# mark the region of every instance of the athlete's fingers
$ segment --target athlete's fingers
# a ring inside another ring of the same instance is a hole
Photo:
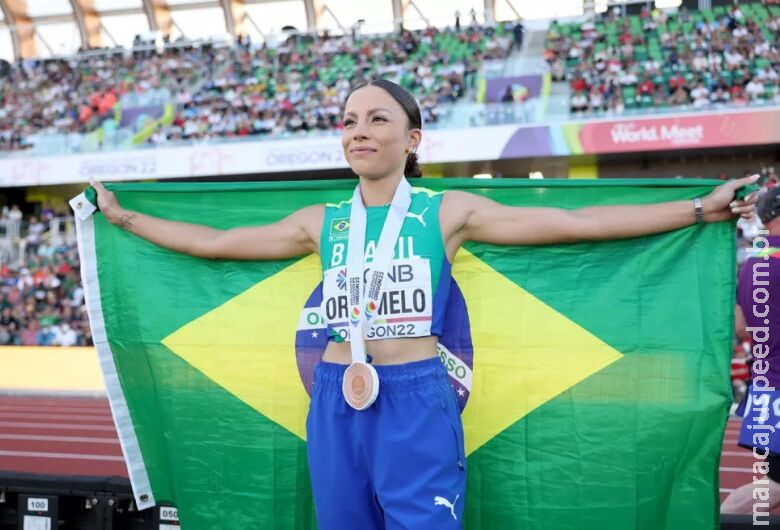
[[[739,189],[746,186],[754,183],[760,178],[760,174],[756,174],[738,179],[731,181],[732,187],[735,190]]]
[[[729,204],[729,208],[740,207],[753,207],[757,201],[755,199],[746,197],[745,199],[732,200]]]
[[[758,199],[758,192],[753,192],[741,199],[737,199],[735,202],[739,204],[753,204],[757,203]]]
[[[103,184],[93,178],[89,178],[89,184],[98,191],[105,191]]]
[[[737,207],[732,207],[731,210],[733,214],[739,214],[752,213],[755,207],[751,206],[735,206]]]

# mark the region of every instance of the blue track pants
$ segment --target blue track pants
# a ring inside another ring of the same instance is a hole
[[[307,423],[308,457],[319,530],[461,530],[466,484],[466,460],[464,454],[463,430],[456,398],[448,380],[446,369],[438,358],[398,365],[375,365],[380,381],[379,395],[375,403],[365,411],[354,411],[344,400],[341,388],[345,365],[322,362],[316,366],[312,397]]]

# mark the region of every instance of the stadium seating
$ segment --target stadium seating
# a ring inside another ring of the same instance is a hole
[[[644,9],[640,15],[617,17],[609,14],[593,22],[564,24],[552,23],[548,31],[545,57],[550,64],[554,79],[572,83],[571,110],[576,113],[620,112],[681,107],[703,108],[727,104],[738,105],[780,103],[779,67],[780,6],[755,3],[742,4],[729,9],[723,6],[691,12],[683,8],[676,12]]]
[[[340,127],[340,110],[351,86],[363,80],[379,76],[395,80],[414,93],[420,102],[426,123],[436,123],[440,104],[458,101],[475,81],[475,75],[484,60],[507,58],[512,43],[504,24],[493,27],[464,27],[460,30],[431,28],[419,31],[380,36],[348,36],[323,39],[293,38],[278,46],[251,46],[242,41],[230,46],[207,45],[166,47],[163,52],[117,50],[97,55],[81,55],[67,59],[32,61],[16,64],[8,77],[0,80],[0,150],[19,150],[45,139],[46,133],[91,135],[93,145],[113,142],[120,127],[132,129],[126,142],[161,144],[177,140],[322,131]],[[150,109],[154,119],[139,122],[131,110],[138,106]]]

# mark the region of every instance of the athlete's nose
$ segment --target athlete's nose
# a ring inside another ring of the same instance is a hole
[[[353,130],[353,138],[356,140],[364,140],[368,138],[367,129],[367,124],[362,120],[358,120]]]

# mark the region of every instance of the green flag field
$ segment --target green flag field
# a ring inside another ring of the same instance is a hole
[[[439,348],[462,409],[469,474],[464,526],[467,530],[714,529],[718,523],[718,460],[732,392],[729,378],[736,271],[733,223],[722,221],[629,240],[532,247],[466,243],[453,262],[453,294]],[[82,272],[93,334],[138,507],[169,503],[177,506],[183,530],[242,529],[308,530],[317,528],[307,467],[305,423],[313,368],[325,348],[318,255],[271,262],[208,260],[168,251],[113,226],[99,212],[77,223]],[[160,217],[224,228],[271,223],[304,206],[350,199],[356,180],[301,182],[108,184],[124,208]],[[463,189],[509,205],[578,208],[587,206],[692,199],[709,193],[720,181],[623,179],[599,181],[535,180],[410,179],[412,185],[434,190]]]

